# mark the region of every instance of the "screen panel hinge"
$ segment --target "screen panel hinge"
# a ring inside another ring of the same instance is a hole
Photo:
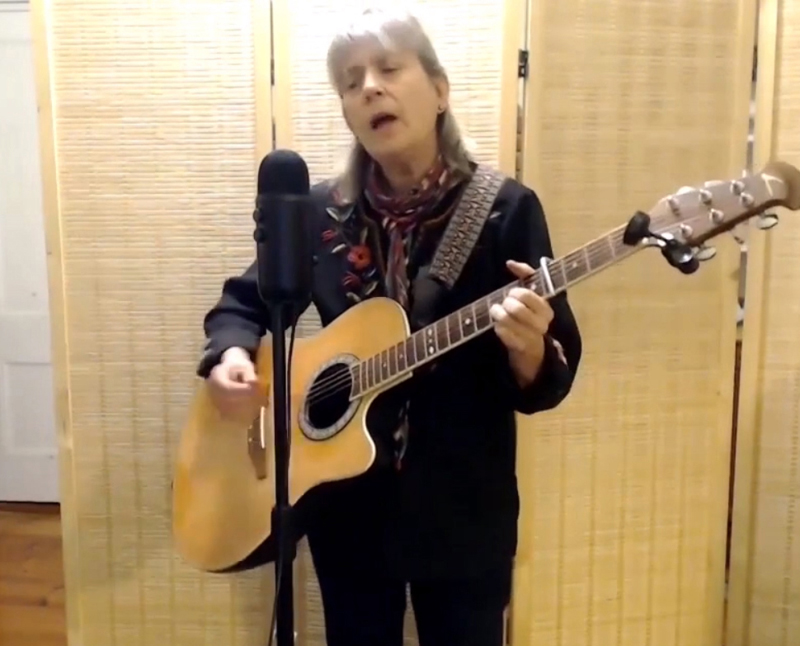
[[[529,69],[529,51],[524,49],[520,49],[518,53],[518,78],[527,78]]]

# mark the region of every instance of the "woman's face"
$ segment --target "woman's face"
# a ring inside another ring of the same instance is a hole
[[[366,150],[379,163],[398,158],[412,157],[417,154],[426,154],[428,149],[437,145],[436,124],[438,114],[447,106],[448,86],[446,79],[431,79],[414,53],[388,50],[364,44],[353,48],[345,62],[340,82],[343,115],[350,129]]]

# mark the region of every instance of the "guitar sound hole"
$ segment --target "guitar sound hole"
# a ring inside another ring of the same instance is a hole
[[[340,431],[351,418],[358,402],[349,401],[352,390],[353,380],[349,365],[345,363],[335,363],[324,369],[317,375],[309,389],[305,409],[305,424],[301,424],[306,435],[312,439],[328,439]]]

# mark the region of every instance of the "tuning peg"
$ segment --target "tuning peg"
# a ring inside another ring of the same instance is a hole
[[[768,230],[772,228],[778,224],[779,220],[777,215],[768,213],[766,214],[759,215],[755,223],[757,228],[761,230]]]
[[[701,262],[705,262],[715,257],[717,252],[715,247],[709,247],[704,245],[695,249],[694,255],[697,260]]]

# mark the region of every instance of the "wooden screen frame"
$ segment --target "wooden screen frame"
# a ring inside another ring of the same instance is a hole
[[[541,78],[534,73],[525,80],[521,156],[519,177],[526,185],[535,186],[541,172],[539,129],[526,126],[537,121],[536,100],[543,92]],[[709,570],[719,575],[708,579],[709,598],[714,600],[713,615],[707,622],[706,644],[721,644],[727,623],[731,623],[731,613],[745,600],[733,599],[726,604],[725,549],[708,551]],[[766,7],[768,24],[760,26],[760,39],[770,33],[769,7],[780,0],[739,0],[737,13],[738,39],[735,68],[740,75],[751,73],[756,39],[758,3],[762,6],[760,15],[763,22]],[[720,437],[732,436],[734,409],[736,326],[732,322],[720,336],[721,362],[719,392],[719,413],[716,431]],[[739,249],[728,240],[721,240],[717,246],[717,254],[712,262],[721,263],[723,309],[728,313],[739,292],[738,278],[741,261]],[[537,36],[543,26],[545,10],[538,0],[527,0],[526,40],[531,60],[547,60],[543,42]],[[735,123],[745,133],[750,119],[750,88],[736,87]],[[719,456],[716,467],[720,476],[715,495],[728,499],[730,480],[730,453]],[[714,527],[717,535],[714,544],[725,545],[730,504],[718,506]],[[740,141],[731,141],[728,157],[733,160],[746,158],[747,138]],[[513,617],[510,643],[515,644],[514,632],[527,634],[530,622],[528,617]],[[760,315],[761,299],[751,294],[752,286],[746,296],[751,319]],[[760,267],[753,271],[748,261],[748,283],[762,285],[763,257],[759,257]],[[771,54],[759,51],[759,77],[768,71],[761,69],[761,59],[771,57],[764,67],[774,66],[774,50]],[[534,419],[522,419],[520,433],[529,432],[536,423]],[[752,460],[746,447],[748,439],[740,439],[737,453],[747,452],[746,462]],[[740,405],[739,419],[754,415],[749,406]],[[734,505],[734,514],[743,515],[742,502]],[[737,492],[747,486],[738,481],[739,467],[737,466]],[[747,646],[735,641],[727,641],[728,646]],[[732,177],[744,169],[730,168]],[[759,103],[757,110],[759,115],[766,107]],[[741,392],[751,392],[742,386]],[[753,380],[744,383],[753,385]],[[729,478],[721,477],[724,472]]]
[[[502,64],[502,74],[500,95],[499,156],[497,168],[510,177],[517,177],[518,137],[521,96],[521,80],[518,73],[519,51],[523,49],[525,17],[527,10],[527,0],[502,0],[503,21]],[[291,53],[290,29],[275,29],[273,35],[274,74],[273,79],[273,110],[275,125],[275,148],[293,148],[293,140]],[[291,0],[272,0],[273,25],[289,25],[291,20],[290,9]],[[299,576],[303,578],[309,575],[305,561],[297,559]]]
[[[762,402],[758,396],[763,352],[765,307],[764,286],[768,279],[768,258],[772,249],[771,233],[761,233],[751,225],[748,240],[747,269],[739,387],[742,396],[738,405],[735,469],[733,489],[728,601],[725,631],[725,646],[748,646],[750,617],[749,606],[752,582],[753,526],[757,518],[756,489]],[[769,161],[774,153],[775,95],[780,29],[780,6],[784,0],[759,0],[758,19],[758,43],[753,152],[753,166],[756,171]]]
[[[65,592],[80,590],[77,518],[73,511],[76,500],[71,445],[72,419],[66,299],[56,145],[55,119],[50,71],[50,45],[47,13],[51,5],[50,0],[31,0],[29,4],[31,21],[38,115],[39,148],[42,180],[42,203],[44,222],[51,328],[51,353],[53,369],[58,455],[61,533]],[[67,643],[80,643],[83,631],[83,618],[80,604],[66,602]]]
[[[65,288],[66,282],[59,189],[56,134],[56,118],[51,73],[49,13],[52,9],[52,0],[30,0],[38,117],[39,151],[41,161],[42,191],[51,321],[51,348],[53,368],[59,465],[60,513],[65,585],[67,639],[69,644],[82,644],[86,618],[79,598],[82,585],[80,578],[79,533],[77,527],[75,480],[72,447],[73,421],[71,403],[69,348],[67,329],[68,312]],[[272,19],[269,0],[252,0],[254,41],[253,49],[256,144],[252,153],[255,166],[273,147],[273,124],[274,116],[271,87],[272,49]]]

